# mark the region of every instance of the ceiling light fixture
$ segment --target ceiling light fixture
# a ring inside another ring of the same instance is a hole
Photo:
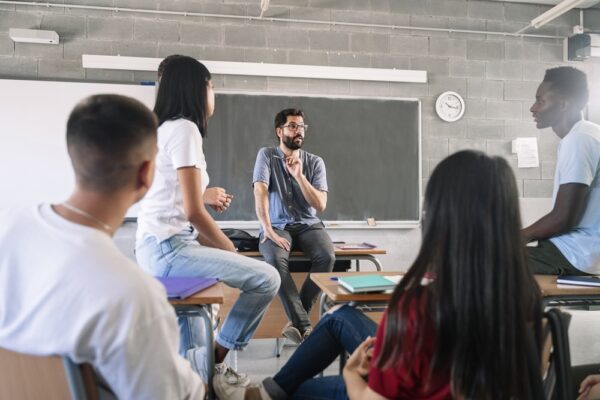
[[[537,29],[566,13],[572,9],[578,7],[589,0],[563,0],[563,1],[547,11],[532,20],[529,25],[516,32],[516,34],[520,34],[532,27]]]

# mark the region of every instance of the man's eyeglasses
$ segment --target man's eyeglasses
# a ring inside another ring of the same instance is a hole
[[[303,124],[289,123],[291,124],[283,125],[282,124],[281,128],[287,128],[291,131],[302,131],[306,132],[308,129],[308,125],[304,124]]]

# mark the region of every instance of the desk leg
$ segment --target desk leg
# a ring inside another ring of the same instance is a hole
[[[326,312],[326,304],[327,298],[326,294],[322,292],[320,296],[319,305],[319,320],[321,319]]]
[[[366,260],[372,262],[378,272],[382,270],[382,266],[380,262],[374,255],[369,254],[367,255],[366,255],[344,256],[339,258],[340,260],[344,259],[348,259],[353,260],[356,262],[356,271],[360,271],[360,263],[359,265],[360,260]]]
[[[206,354],[206,360],[208,393],[208,399],[212,400],[216,398],[213,391],[212,382],[215,367],[214,350],[214,340],[212,320],[212,305],[205,305],[189,307],[176,308],[177,316],[198,317],[202,319],[204,323],[205,329],[204,328],[205,336],[204,341],[206,344],[207,349]]]
[[[378,271],[382,271],[382,266],[380,262],[376,257],[372,256],[371,255],[368,259],[374,264],[377,270]]]

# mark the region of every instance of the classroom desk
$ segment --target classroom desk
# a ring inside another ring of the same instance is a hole
[[[600,287],[556,284],[557,275],[536,275],[535,277],[541,290],[544,307],[573,306],[600,306]]]
[[[542,300],[544,308],[548,307],[565,306],[600,306],[600,287],[592,287],[556,284],[557,275],[536,275],[535,278],[541,290]],[[381,305],[387,303],[390,297],[390,293],[380,293],[352,294],[340,287],[338,282],[330,279],[332,277],[347,276],[365,274],[373,274],[373,272],[348,272],[346,273],[317,273],[311,274],[311,278],[322,291],[320,302],[320,316],[326,311],[327,305],[327,299],[334,303],[351,303],[361,305],[376,305],[381,309]],[[401,275],[404,273],[391,271],[375,272],[381,275]]]
[[[177,316],[200,317],[204,322],[205,326],[204,333],[205,335],[204,340],[207,345],[207,373],[209,392],[209,398],[214,398],[212,387],[212,381],[215,365],[213,348],[214,342],[212,320],[212,304],[223,304],[224,300],[223,283],[218,283],[187,298],[183,299],[169,299],[169,303],[174,306]]]
[[[335,250],[335,255],[336,259],[341,261],[345,260],[356,261],[356,270],[360,272],[360,261],[365,260],[371,262],[375,267],[377,271],[381,271],[382,267],[380,262],[376,256],[379,255],[383,255],[387,254],[386,250],[381,248],[344,250],[336,247]],[[304,253],[300,251],[292,251],[290,254],[290,260],[297,261],[309,261],[310,259],[306,257]],[[259,251],[243,251],[238,253],[238,254],[256,258],[263,258]]]
[[[376,274],[390,276],[403,275],[403,272],[393,271],[379,271],[377,272],[350,272],[328,273],[315,273],[311,274],[311,278],[322,291],[319,306],[320,317],[327,311],[327,299],[334,303],[350,303],[355,305],[371,307],[372,311],[382,311],[386,306],[392,294],[380,292],[356,294],[351,293],[342,288],[337,280],[332,280],[333,277]]]

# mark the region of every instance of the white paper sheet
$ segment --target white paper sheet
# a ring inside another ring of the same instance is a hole
[[[537,138],[533,137],[523,137],[512,140],[512,153],[517,155],[518,164],[518,168],[532,168],[539,167],[539,162],[538,147]]]

